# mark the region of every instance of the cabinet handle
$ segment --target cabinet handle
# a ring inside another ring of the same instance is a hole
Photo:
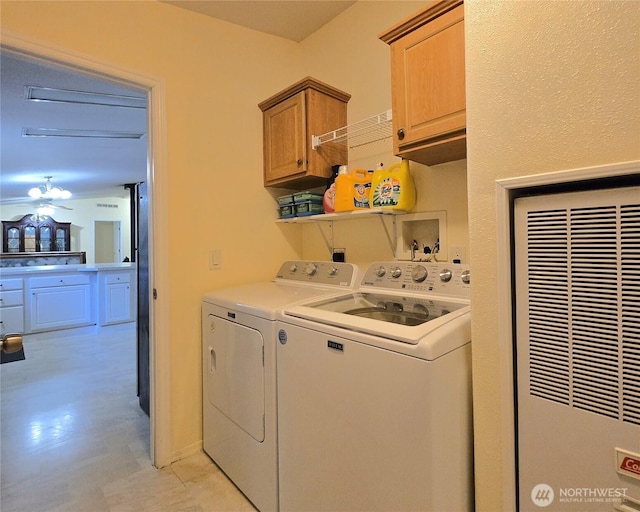
[[[397,135],[399,140],[403,140],[405,136],[405,130],[402,128],[401,128],[397,131]]]
[[[303,160],[302,159],[298,159],[297,161],[297,165],[300,166],[302,166],[303,162]]]

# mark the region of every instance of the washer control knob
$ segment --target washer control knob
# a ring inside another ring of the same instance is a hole
[[[461,275],[461,279],[463,283],[468,284],[470,283],[470,272],[469,270],[465,270]]]
[[[402,270],[400,267],[396,267],[391,271],[392,278],[399,278],[402,274]]]
[[[330,276],[334,276],[338,273],[338,269],[335,267],[331,267],[328,272],[329,277]]]
[[[382,277],[386,274],[386,270],[384,266],[379,266],[375,273],[377,277]]]
[[[422,265],[417,265],[413,270],[411,276],[414,282],[420,283],[421,282],[425,281],[428,275],[428,272],[426,268]]]
[[[305,274],[307,274],[309,276],[314,276],[317,272],[317,266],[313,263],[308,263],[305,268]]]
[[[296,265],[295,263],[291,265],[289,269],[290,272],[293,273],[297,272],[298,268],[297,263]]]
[[[442,282],[448,282],[451,280],[452,276],[453,275],[451,270],[447,269],[443,269],[440,273],[439,275]]]

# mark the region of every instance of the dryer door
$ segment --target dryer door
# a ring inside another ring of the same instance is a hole
[[[263,356],[264,340],[262,334],[259,330],[235,323],[208,313],[207,319],[208,325],[208,338],[205,342],[205,355],[208,359],[206,363],[205,389],[209,402],[257,441],[262,442],[265,436],[264,417],[265,406],[264,401],[264,369]]]

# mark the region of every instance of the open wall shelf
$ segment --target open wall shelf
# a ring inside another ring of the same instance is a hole
[[[316,150],[320,145],[328,143],[345,144],[351,149],[391,137],[392,135],[392,111],[390,109],[386,111],[355,123],[326,133],[321,135],[312,135],[312,149]]]
[[[306,223],[327,222],[347,220],[353,220],[376,216],[385,216],[405,214],[407,212],[402,211],[377,208],[369,208],[345,212],[313,215],[302,217],[295,217],[282,219],[278,219],[276,223]]]
[[[440,211],[409,213],[403,211],[375,208],[339,213],[323,214],[277,220],[278,223],[299,224],[308,224],[315,223],[319,229],[330,255],[334,252],[333,222],[371,218],[379,218],[389,246],[392,251],[394,258],[413,261],[430,261],[431,257],[425,255],[424,248],[428,247],[432,249],[438,245],[438,252],[437,261],[447,261],[447,246],[448,248],[446,212]],[[411,250],[415,240],[417,246],[416,250]]]

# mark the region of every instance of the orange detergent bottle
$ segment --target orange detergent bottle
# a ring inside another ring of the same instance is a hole
[[[371,185],[371,206],[374,208],[384,208],[396,210],[407,211],[411,210],[415,206],[416,196],[415,186],[409,170],[409,165],[408,160],[403,159],[401,163],[392,165],[389,169],[379,169],[374,172]]]
[[[370,207],[370,195],[372,175],[366,169],[354,169],[348,172],[345,167],[344,171],[341,169],[335,181],[335,191],[334,206],[335,212],[343,212],[352,211],[358,209],[365,209]]]

